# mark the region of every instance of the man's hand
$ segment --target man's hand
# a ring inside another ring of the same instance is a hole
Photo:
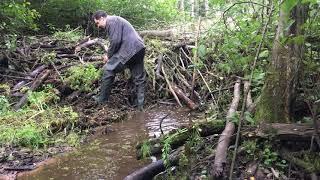
[[[103,62],[106,63],[107,63],[108,60],[108,56],[107,55],[103,55]]]
[[[81,49],[81,47],[80,46],[76,46],[75,49],[75,53],[79,52]]]

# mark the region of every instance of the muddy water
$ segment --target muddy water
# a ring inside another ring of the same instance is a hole
[[[78,151],[52,159],[52,162],[37,169],[35,171],[29,172],[18,177],[18,180],[32,180],[36,179],[45,180],[49,179],[56,180],[100,179],[115,180],[122,179],[127,175],[146,164],[151,162],[151,160],[139,161],[135,159],[135,146],[137,142],[149,136],[150,137],[159,136],[161,132],[159,124],[162,118],[167,116],[162,123],[162,130],[165,133],[182,125],[185,125],[189,122],[187,110],[175,109],[169,106],[170,107],[160,107],[143,113],[141,112],[133,113],[127,121],[112,124],[107,129],[107,133],[98,133],[98,135],[92,137],[91,144],[83,145]]]

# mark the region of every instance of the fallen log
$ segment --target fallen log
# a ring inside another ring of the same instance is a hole
[[[199,130],[200,135],[201,137],[205,137],[210,135],[217,134],[221,133],[224,127],[224,125],[222,121],[211,121],[200,124],[198,127],[192,127],[185,130],[174,132],[169,133],[168,136],[174,136],[170,142],[169,144],[170,144],[171,149],[175,149],[185,144],[185,143],[195,130]],[[149,140],[147,144],[151,145],[150,146],[150,151],[149,156],[155,155],[159,155],[162,151],[163,146],[161,142],[167,137],[159,137],[161,138],[153,139]],[[142,147],[144,143],[141,143],[136,146],[137,151],[137,159],[139,159],[143,158],[143,156]]]
[[[41,74],[41,76],[34,81],[29,90],[29,91],[33,91],[41,85],[43,81],[47,78],[51,71],[49,70],[47,70]],[[21,107],[27,102],[28,96],[29,93],[27,92],[19,101],[14,107],[15,110],[21,109],[19,108]]]
[[[237,109],[239,103],[240,97],[240,88],[241,80],[239,79],[238,78],[234,86],[234,96],[226,117],[227,122],[225,128],[221,134],[218,143],[216,150],[215,158],[213,168],[211,171],[212,175],[216,176],[217,177],[221,177],[226,163],[227,152],[231,139],[232,136],[235,130],[235,125],[231,120],[235,113]]]
[[[173,36],[173,31],[171,30],[161,30],[163,31],[155,30],[147,30],[145,31],[140,31],[139,33],[141,37],[153,37],[164,38],[168,38]]]
[[[271,124],[261,124],[257,130],[256,131],[256,136],[263,137],[274,136],[275,138],[276,139],[284,141],[305,141],[310,143],[311,139],[314,135],[314,127],[310,124],[293,124],[273,123]]]
[[[76,46],[81,48],[86,47],[96,44],[98,45],[106,52],[108,51],[108,47],[103,44],[103,40],[100,38],[98,38],[92,39],[89,38],[85,40],[88,40],[84,42],[83,41],[79,44]]]
[[[38,67],[29,74],[25,79],[25,80],[21,81],[14,86],[12,91],[16,91],[20,90],[23,86],[27,84],[27,81],[26,80],[32,80],[39,74],[47,67],[46,65],[42,65]]]
[[[179,98],[183,100],[187,105],[190,109],[194,110],[198,107],[192,100],[187,97],[183,91],[174,84],[172,84],[172,88]]]
[[[9,171],[27,171],[34,170],[36,167],[33,165],[28,165],[30,166],[26,165],[28,166],[24,166],[10,167],[5,167],[4,170]]]
[[[163,160],[161,159],[142,168],[138,170],[137,170],[124,178],[124,180],[138,180],[147,179],[151,179],[156,175],[166,170],[166,168]],[[178,149],[171,154],[169,156],[169,165],[172,166],[177,165],[179,160],[179,154],[185,149],[182,147],[179,149]]]
[[[256,112],[255,111],[256,104],[254,103],[253,102],[251,94],[251,90],[250,89],[247,91],[245,90],[251,87],[250,86],[249,81],[244,81],[244,92],[249,92],[248,93],[246,103],[247,112],[252,113]]]
[[[177,102],[181,108],[182,107],[183,107],[178,97],[173,89],[171,84],[170,81],[169,81],[164,69],[162,65],[161,70],[162,68],[162,72],[164,76],[166,82],[169,88],[169,89]]]
[[[125,177],[124,180],[138,180],[147,179],[151,179],[156,175],[164,171],[165,171],[165,167],[164,162],[163,160],[159,160],[146,166],[140,169]]]

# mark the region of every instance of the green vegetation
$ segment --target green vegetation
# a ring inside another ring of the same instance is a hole
[[[0,35],[17,34],[21,34],[27,31],[33,30],[37,30],[38,28],[36,21],[40,16],[40,14],[34,9],[30,8],[31,3],[27,1],[23,1],[21,2],[4,0],[0,2]]]
[[[244,125],[250,129],[263,122],[288,122],[292,120],[278,115],[285,112],[293,116],[300,113],[299,120],[312,123],[319,111],[320,87],[318,80],[320,72],[319,53],[320,22],[319,1],[313,0],[298,0],[270,1],[258,0],[254,2],[248,1],[224,1],[220,0],[198,1],[156,0],[95,0],[75,0],[71,1],[59,0],[1,0],[0,5],[0,66],[6,54],[10,54],[8,71],[1,76],[6,84],[0,84],[0,146],[19,146],[35,148],[41,148],[64,143],[74,146],[79,144],[81,131],[76,128],[80,116],[69,106],[61,106],[59,95],[63,91],[79,91],[79,93],[87,93],[93,91],[102,73],[98,68],[98,63],[78,61],[77,57],[95,56],[99,50],[88,49],[77,54],[73,52],[75,45],[88,34],[98,35],[97,30],[90,21],[92,13],[99,9],[104,10],[110,15],[118,15],[127,19],[139,30],[146,29],[150,30],[169,29],[174,33],[170,37],[144,37],[147,50],[145,64],[148,75],[148,89],[149,93],[161,98],[171,97],[172,91],[168,84],[176,85],[192,101],[199,105],[199,110],[203,115],[206,123],[216,123],[213,128],[224,126],[225,118],[230,105],[235,77],[244,80],[253,80],[250,89],[253,102],[258,107],[251,112],[244,112]],[[201,137],[201,124],[193,123],[191,130],[182,129],[161,138],[162,156],[167,169],[170,165],[169,157],[179,140],[186,142],[179,163],[182,171],[196,164],[201,164],[194,168],[201,172],[199,176],[204,179],[208,178],[209,170],[198,161],[213,161],[206,158],[214,153],[217,142],[217,135]],[[275,146],[278,142],[264,142],[242,139],[240,157],[236,163],[249,162],[259,162],[260,166],[267,169],[273,167],[284,172],[288,163],[280,157]],[[46,81],[68,86],[59,93],[53,86],[43,86],[32,92],[27,88],[22,88],[17,94],[28,92],[28,103],[17,112],[11,108],[17,100],[11,88],[21,79],[31,80],[27,75],[39,64],[44,64],[52,70],[55,79]],[[301,3],[308,8],[304,15],[308,17],[301,27],[292,27],[300,21],[288,16],[295,14],[290,12]],[[292,53],[284,52],[288,49],[280,49],[282,57],[289,56],[279,63],[275,60],[277,35],[281,36],[279,45],[289,49],[294,46],[302,46],[301,50],[291,49]],[[287,73],[284,71],[277,74],[277,67],[293,70],[299,69],[295,82],[281,81]],[[239,125],[241,105],[243,101],[243,83],[241,89],[241,99],[238,107],[231,118],[232,124]],[[287,101],[279,101],[279,97],[289,97],[290,88],[280,88],[280,84],[295,84],[296,93]],[[316,157],[306,155],[294,161],[308,167]],[[150,156],[151,144],[146,140],[141,147],[143,157]],[[31,47],[29,42],[36,38],[41,34],[51,36]],[[302,51],[301,58],[294,68],[286,65],[299,58],[291,58]],[[285,21],[283,33],[277,34],[276,30],[280,21]],[[317,157],[315,166],[307,170],[311,172],[317,170],[320,162]],[[303,104],[299,107],[282,109],[289,102],[294,105]],[[295,35],[287,31],[293,28],[304,33]],[[197,92],[196,97],[190,98],[193,90]],[[266,134],[273,135],[275,130],[270,129]],[[155,59],[162,60],[161,69]],[[185,173],[181,173],[182,178],[189,176]],[[13,77],[12,82],[7,81],[8,77]],[[158,102],[156,97],[147,97]],[[47,45],[45,50],[40,48]],[[179,43],[186,43],[182,47]],[[101,122],[92,122],[93,125]],[[16,59],[22,60],[16,63]],[[164,71],[167,75],[165,80]],[[277,89],[279,93],[274,93]],[[116,111],[115,116],[119,115]]]
[[[83,38],[83,34],[82,31],[79,30],[79,28],[73,29],[68,25],[67,24],[63,31],[59,30],[57,32],[56,28],[55,31],[53,35],[53,38],[59,40],[72,42],[76,42],[82,39]]]
[[[252,141],[248,140],[249,141],[244,141],[241,146],[244,148],[247,158],[248,161],[260,161],[262,162],[264,167],[272,167],[284,170],[285,167],[287,167],[287,163],[286,160],[281,159],[278,153],[273,150],[271,146],[268,142],[259,142],[258,144],[257,140]],[[262,151],[259,149],[263,149],[263,151]]]
[[[89,65],[84,65],[74,66],[69,69],[64,78],[66,83],[70,84],[70,87],[74,89],[74,90],[78,90],[86,92],[93,90],[91,89],[93,83],[100,78],[101,74],[101,70],[97,70],[92,64]]]
[[[55,140],[59,133],[62,132],[66,133],[64,139],[61,143],[69,141],[70,137],[67,132],[73,131],[74,124],[78,121],[78,114],[71,109],[73,108],[67,107],[55,106],[54,102],[58,100],[58,96],[54,92],[54,88],[47,86],[42,91],[32,92],[29,95],[28,104],[18,111],[12,110],[10,107],[9,100],[4,96],[0,96],[0,145],[15,145],[33,148],[47,147],[56,144]],[[75,139],[71,142],[75,145]]]
[[[142,153],[142,157],[143,159],[150,156],[151,150],[150,149],[150,145],[149,141],[144,141],[141,148]]]

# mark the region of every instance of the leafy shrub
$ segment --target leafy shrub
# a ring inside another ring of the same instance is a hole
[[[91,85],[92,87],[93,82],[100,78],[101,72],[101,71],[96,69],[92,64],[85,66],[86,65],[75,66],[70,68],[66,74],[65,77],[65,82],[69,84],[72,89],[77,90],[83,91],[87,92],[92,90]]]
[[[103,0],[97,0],[93,1],[89,0],[75,0],[71,1],[59,0],[51,0],[43,1],[31,0],[32,7],[38,10],[41,15],[39,22],[42,29],[47,30],[51,27],[59,28],[63,28],[67,25],[70,25],[72,27],[76,27],[82,24],[84,24],[87,19],[88,14],[102,7],[104,4]]]
[[[4,96],[0,96],[0,115],[8,111],[10,106],[8,99]]]
[[[28,104],[18,111],[12,110],[10,108],[8,99],[4,96],[0,96],[0,145],[16,145],[37,148],[47,146],[54,141],[50,140],[55,138],[54,132],[59,132],[61,131],[66,132],[66,130],[72,130],[74,125],[78,119],[78,114],[73,111],[71,107],[56,107],[51,104],[59,99],[55,92],[55,89],[51,86],[45,86],[42,91],[36,92],[30,92],[28,100],[29,100],[29,104]],[[64,141],[70,141],[67,137]]]
[[[82,32],[78,29],[71,29],[69,25],[66,26],[64,31],[56,31],[53,35],[54,38],[59,40],[63,40],[72,41],[74,42],[79,40],[83,38],[83,36]]]
[[[9,33],[14,34],[19,34],[25,32],[23,31],[32,30],[37,30],[37,25],[35,21],[37,19],[41,16],[40,15],[36,10],[30,8],[31,3],[26,1],[20,2],[6,0],[2,0],[0,3],[0,34],[5,34]]]
[[[104,10],[109,14],[119,15],[127,19],[136,26],[140,26],[151,25],[156,22],[158,23],[176,19],[177,11],[175,8],[175,0],[164,0],[160,1],[148,0],[135,0],[137,1],[124,0],[120,1],[116,0],[97,0],[93,1],[89,0],[75,0],[71,1],[59,0],[49,0],[41,2],[33,0],[31,2],[33,8],[35,8],[41,15],[39,22],[43,30],[47,30],[51,27],[58,28],[63,28],[67,25],[69,25],[74,28],[74,27],[83,26],[87,25],[87,21],[91,19],[91,14],[99,9]]]

